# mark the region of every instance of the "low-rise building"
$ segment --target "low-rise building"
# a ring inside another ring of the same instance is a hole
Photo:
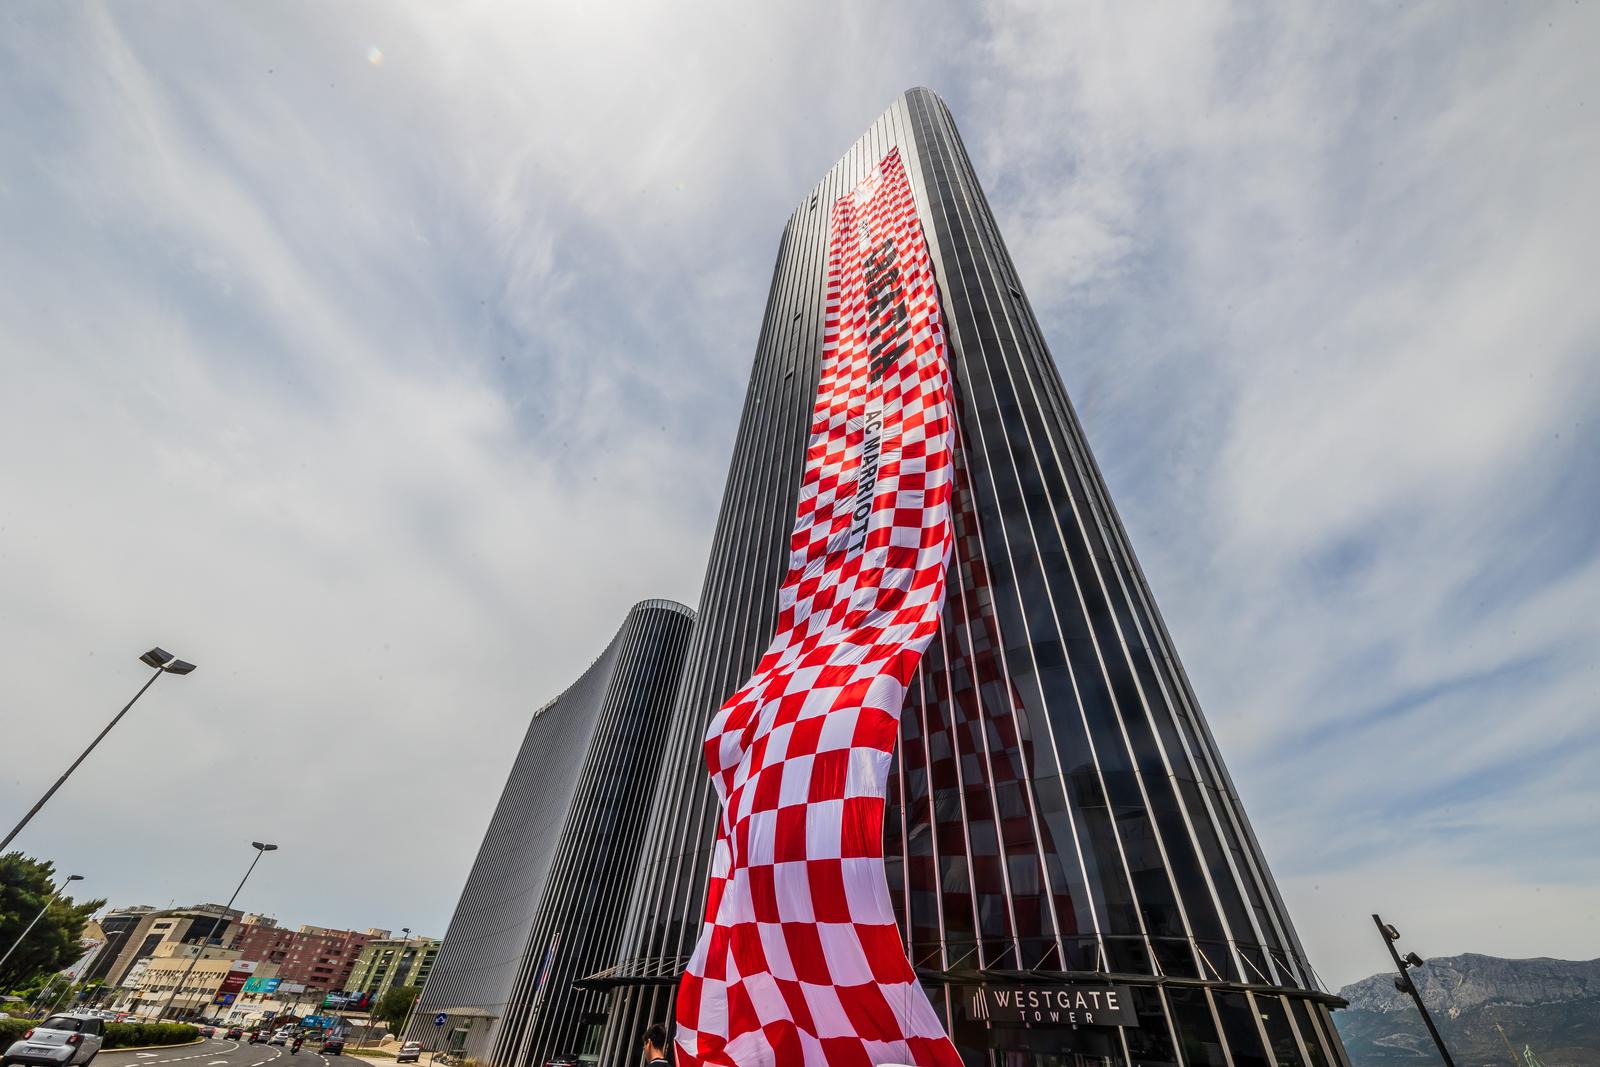
[[[267,970],[275,970],[272,965],[241,959],[237,950],[172,942],[159,945],[137,970],[136,985],[126,990],[121,1009],[152,1019],[164,1014],[172,1019],[205,1018],[226,1014],[250,979]]]
[[[125,975],[126,965],[116,976],[112,973],[129,941],[140,928],[146,918],[157,910],[151,906],[131,906],[107,910],[98,921],[105,938],[105,942],[89,964],[82,980],[86,982],[101,981],[111,985],[117,984]]]
[[[103,978],[108,986],[126,985],[127,976],[137,961],[153,956],[159,946],[166,944],[225,944],[231,935],[229,926],[242,917],[242,912],[213,904],[201,904],[190,907],[166,909],[131,908],[109,913],[100,923],[109,935],[114,929],[117,948],[114,958],[104,951],[86,980]]]
[[[86,921],[78,939],[81,954],[78,959],[61,971],[74,983],[85,982],[87,974],[106,947],[106,933],[95,919]]]
[[[276,1020],[301,1019],[304,1015],[315,1013],[325,994],[308,990],[303,983],[285,981],[276,975],[260,975],[247,981],[240,994],[221,1016],[227,1023],[249,1026]],[[276,965],[262,964],[263,970]]]

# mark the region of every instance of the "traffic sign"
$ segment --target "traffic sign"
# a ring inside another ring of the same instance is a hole
[[[434,1024],[436,1027],[443,1026],[447,1020],[447,1015],[441,1012],[435,1015],[434,1020]]]

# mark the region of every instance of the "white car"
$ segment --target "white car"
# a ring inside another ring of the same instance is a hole
[[[37,1026],[27,1031],[21,1039],[11,1045],[0,1058],[0,1067],[10,1067],[15,1064],[43,1067],[86,1067],[99,1052],[104,1040],[104,1022],[99,1018],[83,1013],[51,1015]]]

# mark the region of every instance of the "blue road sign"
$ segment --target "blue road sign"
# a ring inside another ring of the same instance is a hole
[[[435,1015],[434,1020],[434,1026],[443,1026],[447,1019],[447,1015],[441,1012]]]

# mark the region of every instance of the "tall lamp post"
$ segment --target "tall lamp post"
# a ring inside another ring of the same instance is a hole
[[[0,967],[3,967],[5,963],[26,938],[51,905],[72,882],[83,879],[83,876],[74,874],[68,876],[62,884],[54,890],[49,898],[33,919],[13,943],[0,958]]]
[[[163,674],[185,675],[195,670],[195,665],[177,658],[157,646],[138,658],[153,670],[152,675],[127,704],[113,717],[109,723],[25,815],[0,843],[0,853],[4,853],[6,848],[105,737],[117,724],[133,705]]]
[[[256,850],[256,854],[245,874],[224,907],[224,912],[231,910],[233,904],[263,854],[278,849],[276,844],[252,842],[252,847]],[[196,954],[171,992],[166,1003],[156,1018],[157,1023],[164,1020],[171,1008],[179,989],[185,984],[204,952],[206,944],[198,945]],[[213,923],[212,934],[205,939],[207,943],[215,939],[216,927]]]
[[[1393,925],[1385,924],[1376,913],[1372,917],[1380,932],[1390,953],[1397,971],[1394,983],[1396,990],[1410,995],[1446,1067],[1455,1067],[1453,1060],[1413,981],[1409,976],[1408,969],[1424,966],[1425,961],[1413,951],[1402,958],[1394,944],[1400,937],[1398,930]]]

